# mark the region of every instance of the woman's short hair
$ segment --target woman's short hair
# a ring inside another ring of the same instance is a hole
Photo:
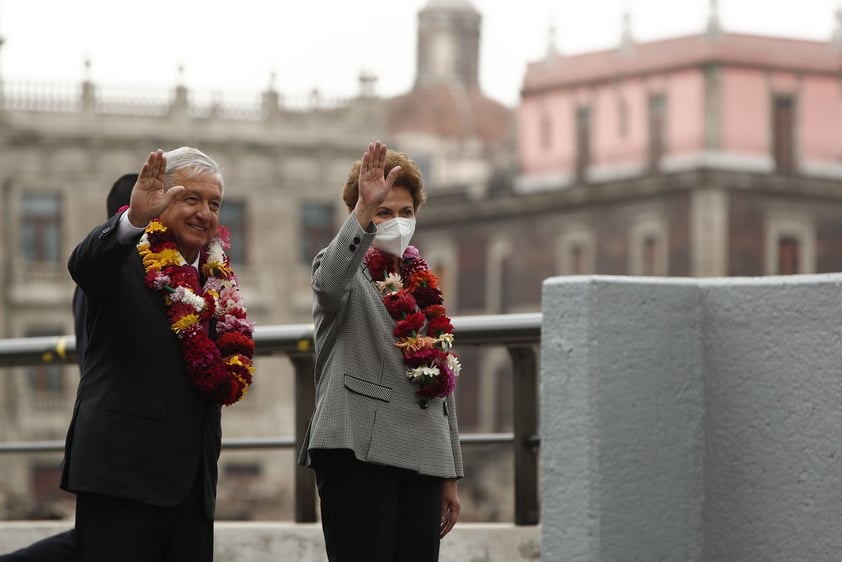
[[[394,183],[395,186],[402,187],[408,190],[413,200],[413,206],[416,213],[426,199],[423,187],[423,181],[421,172],[415,162],[409,158],[406,153],[387,150],[384,171],[385,175],[389,174],[390,170],[399,165],[401,169]],[[353,164],[344,187],[342,197],[350,213],[354,210],[359,194],[359,175],[362,161],[358,160]]]

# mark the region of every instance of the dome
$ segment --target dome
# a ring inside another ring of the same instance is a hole
[[[419,132],[442,138],[459,139],[480,138],[485,144],[496,145],[504,143],[509,135],[512,121],[512,111],[502,104],[484,95],[479,88],[447,85],[441,85],[416,88],[406,94],[389,99],[387,105],[386,127],[389,134],[394,135],[409,132],[414,133]]]

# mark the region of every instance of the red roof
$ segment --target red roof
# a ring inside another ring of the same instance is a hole
[[[561,56],[528,64],[522,90],[523,95],[545,89],[611,80],[623,77],[663,72],[667,70],[713,63],[792,70],[810,73],[839,73],[842,69],[842,50],[828,42],[728,33],[715,35],[701,34],[645,43],[633,44],[631,51],[626,53],[616,49],[593,52],[570,56]]]

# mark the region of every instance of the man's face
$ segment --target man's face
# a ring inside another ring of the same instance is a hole
[[[222,199],[222,188],[216,175],[209,173],[195,174],[188,170],[182,170],[175,173],[176,185],[182,185],[185,189],[174,198],[170,205],[160,216],[161,222],[172,232],[179,250],[188,263],[194,262],[200,251],[214,236],[219,225],[218,215]]]

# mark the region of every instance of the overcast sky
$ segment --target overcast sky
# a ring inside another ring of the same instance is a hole
[[[276,73],[275,87],[291,97],[319,88],[325,96],[350,96],[358,91],[357,77],[362,69],[378,75],[377,93],[386,97],[402,93],[411,88],[415,72],[417,13],[429,0],[145,0],[137,2],[114,0],[0,0],[0,35],[6,40],[0,50],[0,78],[6,81],[75,82],[84,78],[84,60],[91,59],[90,77],[100,85],[171,87],[177,80],[180,64],[186,86],[207,91],[259,92],[267,87],[271,73]],[[556,26],[556,45],[565,55],[617,46],[624,6],[630,6],[633,35],[640,41],[700,32],[704,28],[710,0],[470,0],[483,15],[480,82],[486,94],[510,106],[516,105],[526,63],[541,58],[547,49],[550,24]],[[721,22],[727,31],[827,40],[833,33],[837,0],[718,0]]]

